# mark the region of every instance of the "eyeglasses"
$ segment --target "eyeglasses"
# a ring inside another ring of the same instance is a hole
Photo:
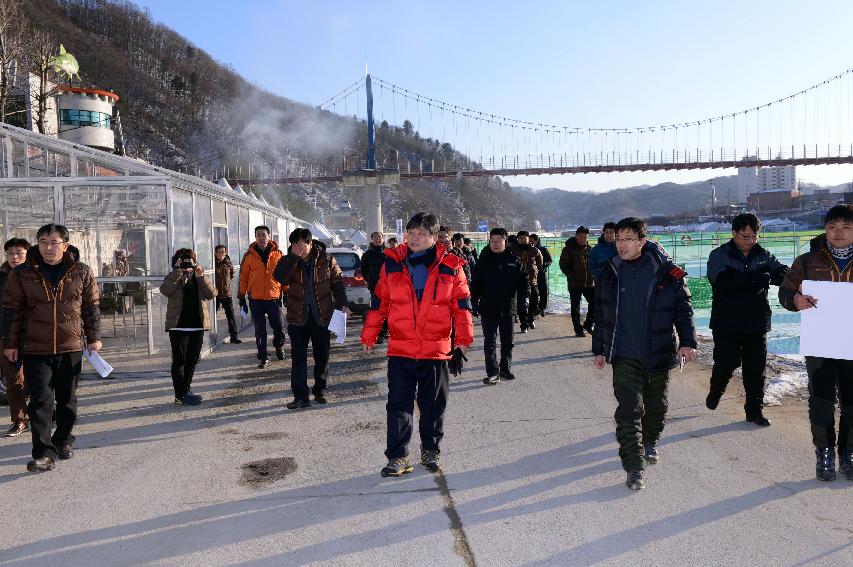
[[[38,243],[39,247],[47,248],[58,247],[67,243],[64,241],[50,241],[40,240]]]
[[[626,243],[637,242],[640,240],[636,238],[616,238],[616,242],[619,243]]]

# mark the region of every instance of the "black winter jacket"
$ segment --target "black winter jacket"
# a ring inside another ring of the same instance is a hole
[[[361,258],[361,271],[370,292],[373,292],[378,282],[381,268],[385,260],[384,250],[386,246],[382,245],[377,246],[371,243],[367,251],[364,252]]]
[[[499,254],[487,247],[482,251],[474,268],[470,288],[472,303],[475,313],[479,312],[485,318],[496,318],[502,315],[517,315],[517,301],[521,300],[523,304],[529,300],[529,277],[520,259],[508,250]]]
[[[685,273],[667,257],[659,252],[655,244],[649,242],[643,250],[650,258],[657,271],[645,297],[629,298],[619,298],[619,271],[624,262],[619,256],[612,258],[601,272],[595,294],[595,324],[592,339],[592,351],[595,356],[602,355],[610,362],[619,329],[617,323],[620,300],[647,301],[647,335],[635,339],[648,341],[649,366],[652,371],[669,370],[678,364],[676,354],[679,347],[697,348],[697,344],[690,293],[684,281]],[[678,341],[673,326],[677,332]]]
[[[732,240],[711,251],[707,265],[707,276],[712,285],[713,297],[710,325],[712,329],[719,331],[742,331],[764,333],[771,329],[771,311],[768,299],[768,289],[770,285],[780,285],[789,267],[781,263],[770,253],[757,244],[752,249],[746,258]]]

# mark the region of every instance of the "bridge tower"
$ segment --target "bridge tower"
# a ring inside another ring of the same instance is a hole
[[[399,183],[399,169],[377,169],[375,139],[375,126],[373,114],[373,100],[371,78],[367,73],[365,84],[366,88],[368,140],[368,149],[366,167],[362,169],[344,172],[343,180],[346,187],[364,187],[364,212],[366,223],[366,231],[368,235],[376,231],[383,232],[383,227],[380,185],[393,185]]]

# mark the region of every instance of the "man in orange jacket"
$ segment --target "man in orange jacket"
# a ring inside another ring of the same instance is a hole
[[[387,448],[385,454],[389,462],[381,472],[382,476],[400,476],[414,471],[406,449],[413,433],[413,411],[416,398],[420,412],[421,462],[431,472],[439,471],[439,443],[443,436],[443,421],[449,387],[449,372],[448,361],[451,357],[451,329],[455,325],[455,343],[462,356],[473,341],[473,329],[469,288],[462,268],[466,262],[450,252],[448,246],[436,242],[438,223],[435,215],[419,212],[407,224],[407,243],[385,251],[386,256],[361,335],[361,341],[365,352],[371,352],[385,320],[389,327],[388,358]]]
[[[273,332],[273,344],[279,361],[284,359],[283,347],[285,338],[281,298],[281,286],[273,277],[276,267],[282,256],[276,242],[270,239],[270,228],[258,225],[255,229],[256,242],[250,245],[241,262],[240,271],[238,301],[241,307],[245,307],[247,293],[249,298],[249,308],[251,312],[255,330],[255,336],[259,363],[258,368],[265,368],[268,363],[266,317],[268,318]]]

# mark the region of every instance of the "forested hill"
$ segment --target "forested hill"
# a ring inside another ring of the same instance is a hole
[[[326,164],[339,163],[344,155],[362,155],[366,150],[366,125],[354,118],[337,115],[276,95],[254,85],[172,30],[152,20],[146,12],[127,0],[23,0],[21,9],[35,32],[50,34],[55,45],[61,43],[78,59],[83,85],[114,90],[121,98],[118,104],[128,155],[215,180],[225,167],[246,177],[250,170],[304,172],[323,169]],[[386,223],[423,207],[439,214],[443,222],[458,230],[484,219],[491,224],[526,224],[532,222],[527,205],[506,184],[495,178],[405,183],[383,195]],[[313,221],[347,198],[360,207],[362,197],[338,186],[303,185],[254,188],[273,203],[286,206],[295,213]],[[403,156],[427,162],[461,157],[448,142],[422,138],[414,130],[384,123],[377,129],[378,155],[389,156],[394,149]]]

